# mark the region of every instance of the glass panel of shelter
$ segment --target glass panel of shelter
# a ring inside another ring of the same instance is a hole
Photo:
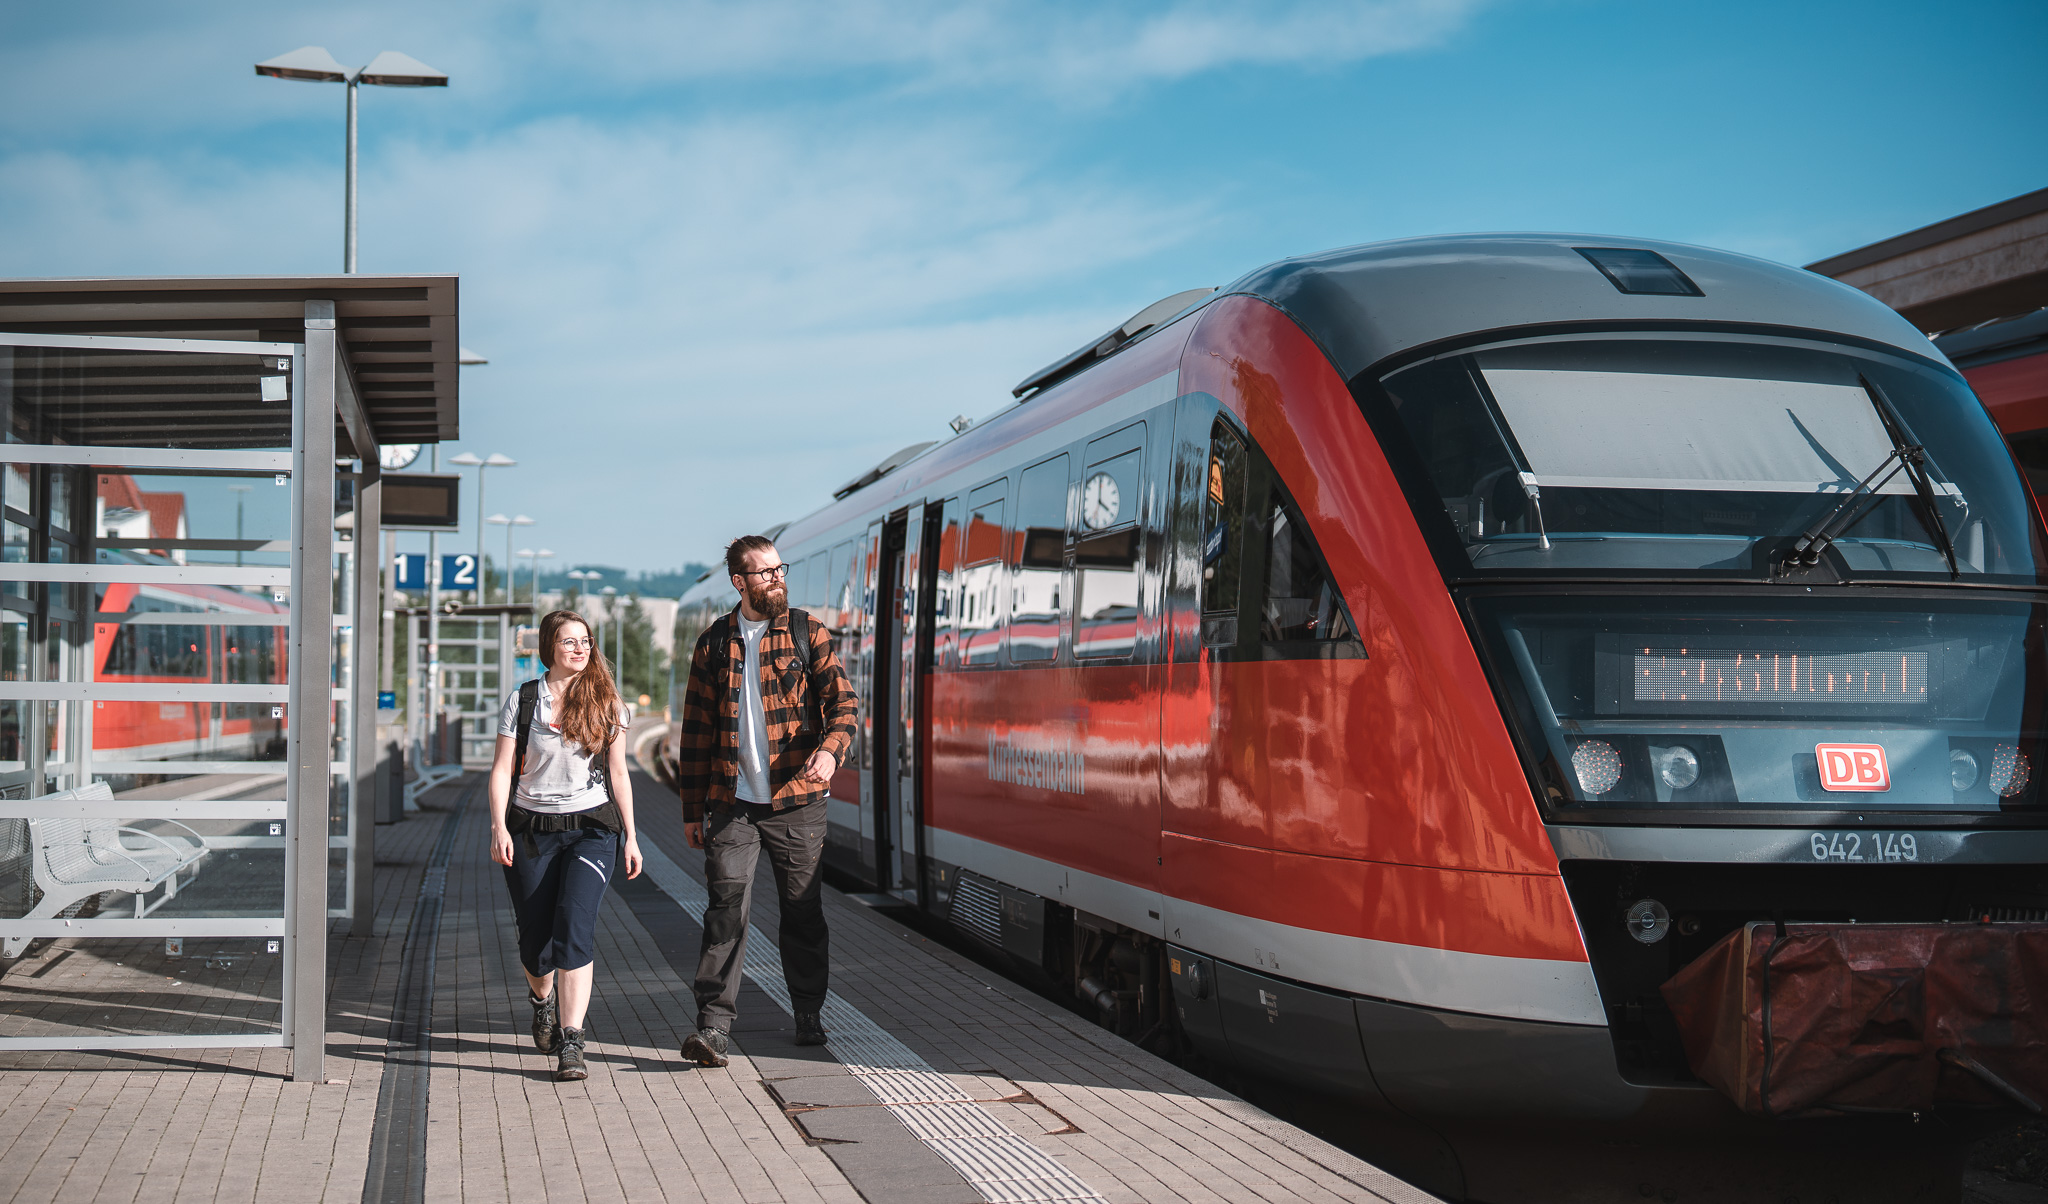
[[[299,367],[287,344],[274,353],[148,350],[98,345],[0,347],[0,531],[0,958],[27,957],[86,975],[91,985],[10,1000],[14,1024],[0,1046],[94,1042],[138,1035],[282,1041],[286,699],[289,681],[292,394]],[[126,467],[108,467],[107,447],[135,449]]]

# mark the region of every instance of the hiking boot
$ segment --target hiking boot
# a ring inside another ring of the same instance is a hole
[[[529,993],[529,1001],[533,1009],[532,1036],[536,1049],[544,1055],[555,1053],[562,1031],[559,1022],[558,996],[552,991],[546,999],[536,999]]]
[[[558,1066],[555,1076],[556,1081],[578,1081],[588,1078],[588,1070],[585,1058],[586,1030],[575,1028],[562,1028],[557,1048]]]
[[[827,1043],[827,1034],[818,1012],[800,1012],[795,1015],[796,1031],[795,1044],[801,1046],[821,1046]]]
[[[681,1056],[706,1067],[723,1067],[728,1065],[729,1040],[725,1032],[711,1028],[702,1028],[685,1039],[681,1048]]]

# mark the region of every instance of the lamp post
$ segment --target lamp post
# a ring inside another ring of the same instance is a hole
[[[344,273],[357,271],[357,89],[359,84],[401,87],[446,87],[448,76],[400,52],[384,51],[367,65],[350,72],[341,66],[324,47],[308,46],[254,65],[258,75],[312,82],[343,82],[346,86],[345,199],[344,211]]]
[[[481,460],[474,453],[462,452],[450,458],[449,463],[462,467],[478,467],[477,510],[479,517],[476,564],[477,576],[477,599],[480,605],[487,602],[487,581],[484,568],[484,482],[485,470],[491,467],[506,467],[515,466],[517,462],[511,458],[494,452]]]
[[[619,684],[623,693],[622,646],[623,624],[617,610],[617,588],[608,586],[603,589],[602,593],[606,599],[606,611],[614,632],[614,655],[612,659],[615,676],[619,677]]]
[[[514,586],[514,570],[512,546],[513,527],[534,524],[535,520],[524,515],[508,518],[502,514],[494,514],[485,519],[486,523],[506,526],[506,557],[504,563],[506,578],[507,604],[516,603],[516,590]]]
[[[533,578],[530,599],[537,618],[539,613],[539,601],[540,559],[553,557],[554,553],[548,549],[541,549],[537,551],[530,549],[521,549],[517,555],[530,559]]]
[[[236,566],[242,567],[244,551],[240,545],[244,538],[244,496],[251,491],[252,487],[248,485],[229,485],[226,489],[236,494],[237,517],[235,537],[237,541],[236,556]]]

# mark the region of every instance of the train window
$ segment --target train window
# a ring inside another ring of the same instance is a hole
[[[1232,646],[1238,642],[1237,618],[1239,606],[1247,459],[1244,441],[1228,423],[1219,417],[1213,424],[1203,514],[1201,603],[1203,642],[1206,646]]]
[[[1275,480],[1261,525],[1266,538],[1266,572],[1259,617],[1261,640],[1269,644],[1296,641],[1341,641],[1354,639],[1355,633],[1345,608],[1300,515]]]
[[[1008,486],[1007,479],[1001,479],[975,490],[970,497],[963,568],[960,574],[959,635],[962,665],[996,664],[1000,659],[1000,627],[1004,602],[1003,575],[1004,513]]]
[[[824,605],[828,613],[827,623],[837,629],[846,626],[845,611],[851,607],[849,578],[853,551],[853,541],[845,541],[832,550]]]
[[[1061,595],[1067,524],[1069,481],[1068,456],[1063,454],[1025,470],[1020,477],[1012,583],[1014,604],[1009,626],[1010,655],[1013,662],[1049,661],[1058,655],[1062,614]]]
[[[1090,465],[1083,477],[1076,527],[1075,564],[1075,656],[1082,657],[1130,656],[1134,651],[1139,614],[1139,562],[1141,545],[1138,521],[1142,492],[1143,424],[1131,431],[1091,445]],[[1130,445],[1134,435],[1137,446],[1097,461],[1098,447],[1105,454]]]
[[[809,605],[809,570],[807,561],[800,559],[787,562],[787,574],[784,582],[786,594],[787,605],[801,607]]]
[[[816,613],[828,604],[830,573],[830,552],[818,552],[806,560],[806,588],[802,605]]]
[[[1828,520],[1850,493],[1869,492],[1823,545],[1821,581],[1899,576],[2033,584],[2043,577],[2031,507],[2005,447],[1960,378],[1907,357],[1838,345],[1761,344],[1735,336],[1666,336],[1623,339],[1578,336],[1487,348],[1410,366],[1384,379],[1384,389],[1416,455],[1411,501],[1425,525],[1448,537],[1441,548],[1452,571],[1666,576],[1674,572],[1750,580],[1781,574],[1792,541]],[[1921,448],[1924,466],[1885,475],[1902,448]]]
[[[279,680],[276,652],[277,628],[250,626],[222,627],[222,681],[231,684],[263,684]]]
[[[115,632],[103,669],[104,677],[207,678],[208,629],[200,626],[130,622],[121,624]]]

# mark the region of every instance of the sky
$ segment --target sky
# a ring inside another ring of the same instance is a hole
[[[996,413],[1016,382],[1171,292],[1225,282],[1279,257],[1388,238],[1477,230],[1551,230],[1676,239],[1802,264],[2048,185],[2048,6],[2027,2],[1661,4],[1622,0],[1402,0],[1108,3],[622,0],[320,4],[78,0],[0,5],[0,276],[303,274],[341,269],[343,87],[256,77],[253,63],[310,44],[353,67],[395,49],[449,74],[447,89],[361,89],[360,270],[460,274],[462,342],[491,361],[462,371],[460,449],[520,461],[490,475],[488,507],[537,519],[518,539],[576,562],[656,569],[712,559],[728,538],[808,513],[836,487],[903,445],[944,436],[948,418]]]

